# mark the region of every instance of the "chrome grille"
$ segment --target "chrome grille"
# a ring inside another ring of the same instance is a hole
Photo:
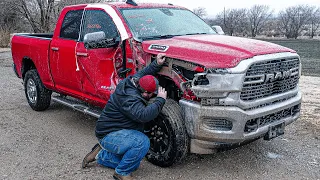
[[[285,59],[271,60],[263,62],[256,63],[250,66],[246,74],[243,88],[240,97],[242,100],[247,101],[254,100],[289,91],[297,87],[298,82],[299,78],[299,63],[300,65],[299,59],[295,58],[296,59]],[[263,80],[267,74],[274,74],[278,72],[283,72],[293,70],[294,68],[294,74],[288,78],[280,78],[272,82],[264,82]]]

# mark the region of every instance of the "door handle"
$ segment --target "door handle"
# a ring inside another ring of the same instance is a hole
[[[57,47],[52,47],[51,49],[54,51],[58,51],[60,49]]]
[[[78,52],[76,52],[76,55],[79,56],[88,57],[88,53]]]

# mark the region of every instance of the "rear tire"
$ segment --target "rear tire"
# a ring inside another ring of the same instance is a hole
[[[49,90],[45,88],[37,72],[37,70],[33,69],[28,71],[27,71],[25,75],[24,80],[25,93],[28,103],[33,110],[37,111],[41,111],[45,110],[50,106],[51,98],[52,91]]]
[[[156,119],[146,124],[145,129],[145,134],[149,137],[150,141],[150,147],[149,151],[146,156],[148,161],[158,166],[165,167],[171,166],[175,163],[179,162],[187,155],[189,148],[189,139],[182,116],[180,106],[175,101],[171,99],[167,99],[162,111]]]

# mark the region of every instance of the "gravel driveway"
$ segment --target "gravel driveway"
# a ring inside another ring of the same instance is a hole
[[[113,170],[97,166],[86,169],[80,169],[82,158],[96,142],[94,134],[94,128],[96,119],[53,102],[48,110],[41,112],[33,111],[27,103],[21,82],[14,74],[11,67],[12,61],[9,52],[0,52],[0,157],[0,179],[112,179]],[[302,76],[300,84],[303,94],[302,115],[298,121],[286,127],[285,135],[270,141],[259,140],[250,144],[234,149],[217,153],[212,155],[190,155],[182,163],[169,168],[160,168],[144,160],[139,169],[133,175],[138,179],[188,179],[192,180],[203,179],[320,179],[320,77]]]

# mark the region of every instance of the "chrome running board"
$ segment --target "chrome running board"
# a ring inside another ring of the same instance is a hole
[[[72,108],[73,109],[79,111],[97,118],[99,118],[102,111],[102,109],[97,107],[91,107],[87,105],[85,105],[87,104],[78,100],[69,98],[62,96],[52,96],[52,100],[56,102]]]

